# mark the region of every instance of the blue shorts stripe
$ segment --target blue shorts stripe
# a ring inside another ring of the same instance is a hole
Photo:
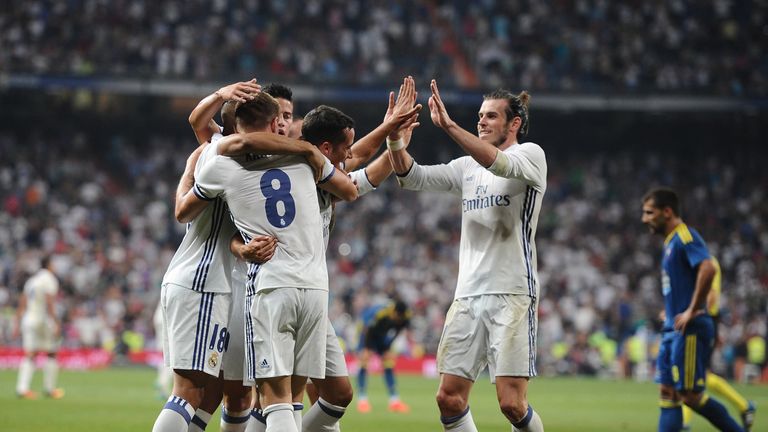
[[[253,300],[253,296],[251,295],[246,296],[245,309],[245,323],[246,329],[245,333],[246,363],[246,367],[249,379],[254,380],[256,375],[255,366],[255,351],[253,345],[253,329],[251,313],[251,308]]]

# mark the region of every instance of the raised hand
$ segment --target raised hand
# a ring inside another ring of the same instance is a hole
[[[455,124],[454,123],[449,116],[440,95],[436,80],[432,79],[430,86],[433,95],[429,99],[428,103],[430,110],[430,115],[433,123],[437,126],[444,129],[445,129]]]
[[[244,103],[255,98],[256,95],[261,91],[261,87],[255,78],[251,80],[243,82],[239,82],[223,87],[216,92],[220,97],[226,101],[234,101],[240,103]]]
[[[395,139],[399,138],[402,131],[415,122],[422,105],[420,104],[415,104],[417,93],[415,89],[415,81],[410,75],[404,79],[400,87],[396,101],[395,101],[393,92],[390,91],[388,108],[383,121],[391,128],[390,139]]]

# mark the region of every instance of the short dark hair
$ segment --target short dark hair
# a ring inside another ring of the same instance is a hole
[[[650,190],[643,196],[643,203],[644,203],[650,200],[653,202],[653,206],[659,209],[670,208],[676,216],[681,216],[680,201],[676,192],[670,188],[666,187],[659,187]]]
[[[233,101],[226,101],[222,106],[220,113],[222,124],[223,129],[222,134],[226,136],[227,135],[234,133],[236,120],[235,115],[237,107],[237,102]]]
[[[46,269],[49,267],[51,260],[51,255],[45,254],[47,255],[42,256],[40,260],[40,266],[41,268]]]
[[[303,139],[315,145],[319,145],[326,141],[334,145],[344,142],[345,138],[345,130],[349,128],[354,128],[354,120],[343,112],[335,108],[324,105],[320,105],[306,114],[302,127],[302,133]]]
[[[248,125],[252,127],[260,129],[265,127],[277,117],[279,110],[279,105],[275,99],[265,92],[260,92],[253,99],[239,105],[235,112],[235,117],[240,123]]]
[[[516,95],[509,91],[504,89],[498,89],[483,96],[483,100],[507,100],[507,106],[505,112],[508,122],[512,121],[516,116],[521,118],[521,124],[517,134],[518,138],[527,135],[529,127],[529,108],[530,96],[526,91],[522,91],[520,94]]]
[[[263,87],[262,91],[270,95],[275,98],[281,98],[292,102],[292,92],[291,88],[279,83],[271,83]]]

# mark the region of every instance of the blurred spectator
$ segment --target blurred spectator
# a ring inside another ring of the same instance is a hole
[[[317,0],[282,0],[237,2],[172,0],[160,2],[133,0],[119,2],[54,0],[7,3],[0,15],[0,72],[51,75],[179,79],[232,82],[256,75],[262,81],[276,80],[314,84],[363,85],[390,85],[409,73],[422,83],[436,76],[443,85],[469,88],[507,86],[537,91],[634,93],[639,91],[765,96],[768,92],[768,57],[765,24],[768,20],[768,2],[749,0],[735,2],[722,0],[645,2],[578,1],[451,1]]]

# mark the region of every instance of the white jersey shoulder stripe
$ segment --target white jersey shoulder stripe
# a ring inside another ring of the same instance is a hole
[[[193,281],[192,289],[196,291],[203,291],[207,278],[209,270],[214,254],[223,222],[223,219],[228,212],[227,207],[223,200],[218,198],[213,203],[214,207],[212,217],[210,232],[206,240],[203,255],[197,267]]]

